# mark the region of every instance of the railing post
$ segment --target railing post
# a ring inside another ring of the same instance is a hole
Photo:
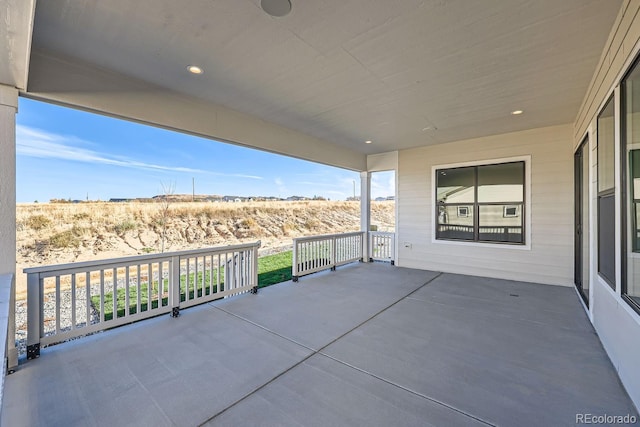
[[[293,239],[292,265],[292,278],[293,282],[297,282],[299,278],[299,268],[298,270],[299,262],[298,245],[296,239]]]
[[[334,271],[336,270],[337,258],[337,245],[338,245],[337,241],[337,237],[334,236],[331,240],[331,246],[332,244],[331,253],[331,258],[330,260],[331,270]]]
[[[366,231],[362,231],[361,240],[361,255],[360,262],[369,262],[369,256],[370,258],[368,247],[368,239],[369,233]]]
[[[171,262],[169,284],[169,291],[170,305],[172,309],[171,316],[175,318],[179,317],[180,303],[180,256],[171,256]]]
[[[42,305],[42,291],[40,273],[28,273],[27,278],[27,323],[28,327],[27,334],[27,359],[32,359],[40,357],[40,339],[42,335],[42,319],[41,317],[43,308]]]
[[[252,248],[251,256],[252,260],[252,279],[251,279],[253,284],[252,293],[257,294],[259,285],[258,280],[258,248],[261,246],[259,241],[258,244]]]
[[[18,351],[15,346],[16,334],[15,312],[16,302],[16,288],[15,275],[12,275],[9,305],[9,319],[7,341],[6,345],[7,363],[7,373],[13,373],[18,365]]]
[[[389,256],[391,261],[391,265],[395,265],[395,233],[389,236]]]

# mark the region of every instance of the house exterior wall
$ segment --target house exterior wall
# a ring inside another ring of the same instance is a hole
[[[397,216],[398,243],[398,265],[408,267],[567,286],[573,286],[573,184],[572,125],[564,125],[399,151]],[[510,158],[530,155],[530,203],[524,207],[530,211],[530,239],[525,246],[483,243],[436,241],[433,237],[435,207],[434,175],[433,168],[437,166],[480,161]]]
[[[617,19],[612,29],[574,125],[573,134],[573,143],[576,148],[587,134],[591,138],[590,162],[592,166],[590,224],[591,243],[590,288],[590,301],[588,313],[604,347],[617,371],[624,386],[637,407],[640,407],[640,317],[621,296],[621,281],[623,273],[621,267],[622,247],[621,236],[625,228],[621,223],[621,200],[623,195],[620,189],[621,176],[620,153],[621,134],[625,131],[619,128],[620,119],[619,102],[619,86],[625,74],[640,51],[640,0],[629,0],[624,2]],[[611,95],[615,96],[616,110],[615,130],[616,156],[616,171],[615,175],[616,191],[616,225],[615,229],[616,259],[616,290],[612,289],[599,275],[597,257],[598,249],[597,232],[598,228],[597,203],[598,178],[597,173],[598,146],[597,139],[597,115]]]

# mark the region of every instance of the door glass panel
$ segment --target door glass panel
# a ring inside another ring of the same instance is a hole
[[[589,163],[589,152],[588,143],[584,142],[582,146],[581,167],[581,248],[582,246],[581,255],[581,288],[585,300],[588,301],[589,295],[590,279],[589,258],[590,254],[589,243],[590,238],[589,227],[589,172],[590,168]]]

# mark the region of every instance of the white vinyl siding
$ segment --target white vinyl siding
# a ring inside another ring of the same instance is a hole
[[[398,186],[398,265],[440,271],[571,286],[573,282],[573,176],[572,128],[569,124],[470,140],[399,151]],[[530,155],[531,187],[531,204],[525,207],[531,210],[531,240],[527,241],[528,251],[521,247],[487,244],[474,244],[467,242],[435,242],[432,225],[435,213],[432,191],[433,167],[441,165],[488,161]]]
[[[597,257],[592,263],[590,317],[608,355],[628,393],[636,405],[640,405],[640,339],[640,316],[620,297],[619,292],[611,289],[597,274]],[[573,131],[573,143],[575,147],[579,145],[590,127],[593,139],[596,130],[595,126],[598,114],[618,85],[640,51],[640,1],[625,1],[604,47],[602,55],[577,116]],[[592,140],[593,150],[591,155],[592,169],[592,207],[596,207],[598,183],[597,154],[597,140]],[[616,267],[620,269],[620,214],[616,212]],[[597,209],[591,209],[591,233],[597,233]],[[598,244],[596,235],[592,235],[591,240],[592,258],[597,252]],[[619,184],[619,170],[616,170],[615,186]],[[619,139],[616,135],[616,150],[619,148]],[[619,196],[616,207],[619,212]],[[616,163],[620,158],[616,152]]]

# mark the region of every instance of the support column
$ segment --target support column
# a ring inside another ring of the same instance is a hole
[[[366,171],[360,173],[361,183],[360,208],[361,212],[360,214],[361,218],[361,231],[365,232],[363,243],[363,262],[369,262],[369,234],[371,223],[370,206],[371,208],[371,173]]]
[[[15,296],[16,250],[16,116],[18,101],[18,90],[13,87],[0,85],[0,154],[0,203],[0,258],[0,274],[10,274],[13,278],[11,288],[7,350],[8,364],[9,370],[13,370],[17,365],[17,350],[15,346]]]

